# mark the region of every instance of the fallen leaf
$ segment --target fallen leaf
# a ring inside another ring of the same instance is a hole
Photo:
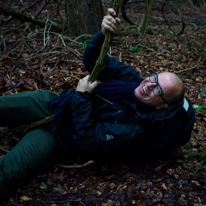
[[[59,187],[54,187],[52,188],[53,192],[56,192],[62,195],[65,195],[66,193],[66,191],[62,189],[60,185],[57,186]]]
[[[47,189],[47,186],[43,181],[40,186],[40,189]]]
[[[165,172],[170,175],[174,175],[175,173],[174,169],[169,169]]]
[[[111,190],[112,189],[117,186],[113,183],[112,182],[109,186]]]
[[[164,182],[161,186],[164,190],[167,190],[167,188]]]
[[[157,172],[161,170],[161,166],[159,166],[155,168],[155,172],[156,170]]]
[[[187,163],[189,164],[184,163],[183,166],[184,168],[188,169],[192,169],[193,165],[192,163]]]
[[[182,167],[180,166],[179,165],[176,169],[176,171],[178,174],[182,174]]]
[[[28,196],[24,195],[21,197],[19,198],[24,201],[29,201],[33,199],[28,197],[26,197]]]
[[[146,203],[141,199],[139,200],[138,200],[136,205],[139,206],[146,206]]]
[[[177,179],[179,179],[179,175],[175,174],[174,173],[174,177]]]
[[[183,163],[183,161],[179,159],[176,161],[179,163]]]
[[[102,193],[100,191],[96,191],[99,197]]]
[[[191,183],[197,185],[195,186],[200,186],[200,183],[198,181],[192,180]]]

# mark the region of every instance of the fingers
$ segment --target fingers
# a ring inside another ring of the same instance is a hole
[[[117,31],[120,21],[120,20],[119,18],[115,18],[115,20],[112,16],[106,15],[108,16],[105,16],[102,22],[102,29],[104,30],[108,30],[114,33]]]
[[[95,81],[92,83],[89,81],[88,80],[90,76],[91,75],[88,75],[84,77],[85,78],[80,79],[76,89],[76,91],[84,92],[86,91],[90,93],[93,91],[98,84],[98,83],[99,82]]]
[[[101,28],[102,26],[102,32],[104,36],[106,34],[106,30],[108,30],[114,33],[117,31],[120,21],[120,19],[116,17],[115,19],[114,17],[116,14],[115,10],[113,8],[109,8],[107,12],[107,16],[106,16],[103,18]]]
[[[117,27],[118,27],[121,20],[120,19],[116,17],[115,19]]]
[[[96,80],[92,83],[89,83],[95,88],[98,84],[98,82]]]
[[[116,22],[114,18],[110,16],[105,16],[102,22],[102,27],[103,27],[108,30],[114,33],[114,31],[115,33],[117,29],[116,25]]]
[[[109,8],[107,11],[107,15],[110,15],[115,16],[116,14],[115,10],[113,8]]]

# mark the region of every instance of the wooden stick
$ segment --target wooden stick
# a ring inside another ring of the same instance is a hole
[[[198,69],[200,67],[206,67],[202,65],[194,67],[193,67],[181,70],[182,71],[177,71],[173,73],[178,74],[182,72],[194,69]]]
[[[0,150],[7,153],[10,151],[0,147]]]
[[[94,163],[94,161],[92,160],[89,161],[81,165],[67,165],[55,164],[55,166],[68,169],[73,169],[82,168]]]

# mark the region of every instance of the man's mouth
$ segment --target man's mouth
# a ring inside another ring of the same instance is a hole
[[[145,88],[145,84],[142,88],[144,93],[147,95],[146,89]]]

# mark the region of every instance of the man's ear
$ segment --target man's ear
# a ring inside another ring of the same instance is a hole
[[[162,108],[167,108],[169,106],[165,103],[163,104],[159,104],[161,105],[156,106],[156,110],[158,110]]]

